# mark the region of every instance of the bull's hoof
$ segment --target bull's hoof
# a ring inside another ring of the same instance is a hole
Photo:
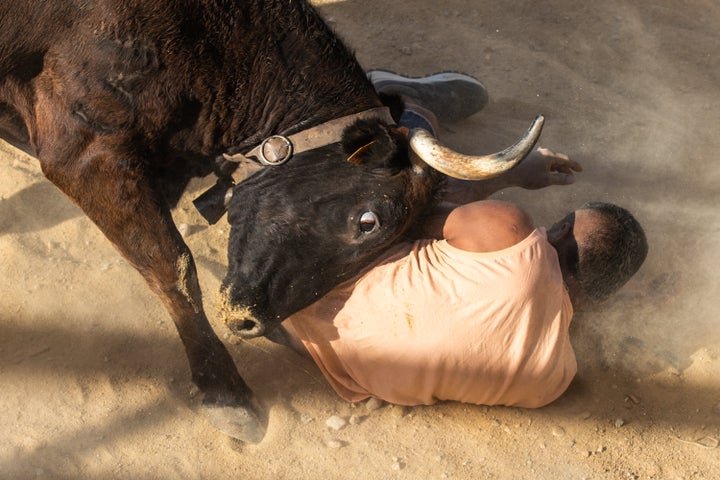
[[[232,403],[221,397],[216,400],[211,402],[207,401],[203,401],[203,410],[212,424],[219,430],[233,438],[250,443],[257,443],[261,442],[265,435],[267,427],[267,416],[262,407],[257,402],[252,401],[245,405],[232,405]]]

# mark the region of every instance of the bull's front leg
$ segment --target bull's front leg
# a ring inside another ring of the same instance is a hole
[[[204,395],[203,406],[215,426],[232,437],[258,443],[265,433],[266,416],[253,400],[252,392],[240,376],[230,354],[214,332],[203,310],[202,299],[194,262],[189,250],[174,225],[169,209],[154,189],[140,159],[132,151],[129,143],[122,138],[106,135],[92,140],[81,149],[73,150],[66,142],[62,148],[48,148],[62,143],[51,142],[40,150],[41,163],[45,175],[79,205],[121,253],[143,276],[153,291],[162,299],[176,326],[187,353],[193,381]]]

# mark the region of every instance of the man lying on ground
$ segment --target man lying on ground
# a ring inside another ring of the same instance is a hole
[[[443,399],[477,404],[541,407],[555,400],[566,390],[578,368],[569,337],[569,327],[574,311],[607,298],[624,284],[641,266],[647,254],[647,242],[641,226],[627,210],[608,203],[589,203],[564,216],[548,229],[537,227],[523,209],[508,203],[488,199],[460,205],[445,205],[438,215],[424,224],[426,239],[398,244],[361,275],[341,285],[314,304],[283,322],[293,346],[310,354],[338,395],[353,403],[371,396],[400,405],[431,404]],[[520,166],[495,180],[464,185],[452,184],[449,197],[462,202],[483,197],[509,185],[532,188],[571,183],[581,166],[563,155],[541,148],[532,153]],[[432,112],[414,107],[422,95],[410,98],[408,86],[422,91],[431,85],[434,92],[451,90],[459,81],[479,90],[480,82],[460,74],[443,74],[442,78],[408,79],[391,74],[383,87],[404,94],[413,122],[437,131]]]

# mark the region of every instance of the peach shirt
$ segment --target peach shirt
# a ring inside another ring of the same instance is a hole
[[[431,404],[441,400],[454,400],[474,404],[540,407],[553,401],[565,391],[576,372],[577,366],[568,331],[573,311],[561,274],[555,249],[547,242],[545,230],[540,228],[512,247],[496,252],[478,253],[459,250],[444,240],[424,240],[398,245],[379,263],[356,279],[344,283],[314,304],[290,317],[285,324],[289,331],[301,339],[324,375],[339,395],[348,401],[355,402],[372,396],[397,404],[408,405]]]

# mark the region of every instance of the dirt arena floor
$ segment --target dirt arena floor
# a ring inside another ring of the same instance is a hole
[[[713,0],[681,0],[580,2],[568,0],[512,1],[467,0],[429,1],[316,1],[325,16],[355,50],[365,68],[386,68],[417,75],[448,69],[469,72],[484,81],[492,98],[484,112],[441,131],[445,142],[471,154],[506,146],[525,130],[537,112],[547,116],[541,145],[568,153],[586,167],[575,185],[536,192],[509,190],[496,196],[520,203],[540,225],[589,200],[613,201],[631,209],[645,226],[652,246],[648,260],[634,280],[604,310],[575,316],[572,332],[580,370],[569,391],[551,406],[534,411],[446,403],[421,409],[346,403],[337,397],[311,362],[265,340],[235,343],[217,321],[216,329],[227,342],[242,373],[270,410],[270,428],[262,444],[246,445],[221,435],[198,413],[200,398],[191,385],[181,343],[167,314],[142,281],[87,219],[42,177],[36,162],[3,144],[0,157],[0,479],[440,479],[720,479],[720,214],[720,162],[720,3]],[[192,192],[175,214],[197,259],[209,314],[214,319],[215,295],[224,272],[227,223],[208,228],[189,204]],[[325,422],[336,415],[348,422],[337,431]]]

